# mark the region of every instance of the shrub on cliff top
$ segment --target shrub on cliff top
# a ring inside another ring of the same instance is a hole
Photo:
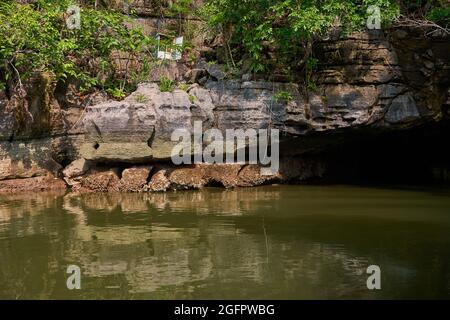
[[[127,82],[127,73],[120,78],[113,72],[111,54],[119,51],[129,58],[134,57],[144,52],[153,53],[154,39],[145,36],[140,28],[130,27],[126,16],[115,11],[104,9],[96,10],[86,7],[81,9],[81,29],[68,29],[66,23],[67,9],[73,2],[69,0],[38,0],[27,4],[21,4],[14,1],[0,1],[0,73],[0,84],[16,87],[35,72],[48,71],[54,73],[58,81],[64,81],[68,78],[75,78],[81,82],[81,88],[86,89],[95,86],[111,89],[123,90]],[[103,71],[103,77],[99,76]]]
[[[449,7],[441,8],[434,8],[427,14],[427,18],[447,28],[450,28],[450,5],[449,3]]]
[[[227,57],[233,64],[240,59],[250,61],[250,70],[257,73],[284,70],[288,72],[292,70],[305,69],[312,52],[312,45],[315,39],[325,34],[335,27],[339,27],[343,32],[361,29],[366,27],[367,20],[370,15],[367,10],[371,6],[376,6],[380,9],[382,26],[389,24],[402,15],[419,19],[424,19],[428,17],[438,23],[449,23],[448,0],[414,0],[410,1],[402,0],[206,0],[206,4],[200,12],[200,16],[217,32],[223,35],[224,45],[228,52]]]
[[[275,50],[277,59],[283,61],[285,66],[295,67],[305,63],[309,57],[311,41],[317,36],[322,35],[335,26],[339,26],[345,30],[354,30],[365,26],[368,17],[367,8],[371,5],[377,5],[382,11],[382,23],[387,23],[399,15],[399,8],[395,1],[386,0],[247,0],[207,0],[201,14],[213,28],[218,28],[224,35],[229,46],[233,48],[242,48],[244,52],[252,61],[251,69],[255,72],[267,71],[269,66],[270,58],[263,53]]]

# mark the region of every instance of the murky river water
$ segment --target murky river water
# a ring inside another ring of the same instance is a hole
[[[272,186],[259,188],[228,190],[216,189],[156,194],[33,194],[0,196],[0,299],[59,299],[63,298],[102,299],[235,299],[374,298],[450,298],[450,192],[435,190],[410,190],[350,187],[344,186]],[[381,290],[369,291],[366,286],[366,267],[373,264],[381,267]],[[68,264],[81,267],[81,290],[68,290],[66,285]]]

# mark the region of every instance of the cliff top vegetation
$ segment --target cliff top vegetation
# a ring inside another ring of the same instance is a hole
[[[214,37],[221,39],[221,44],[225,49],[229,68],[247,68],[250,73],[267,73],[273,70],[282,70],[287,74],[302,69],[306,78],[318,63],[312,54],[313,43],[332,29],[339,28],[343,33],[364,28],[368,18],[375,12],[366,10],[372,5],[380,9],[381,24],[385,26],[395,23],[420,27],[434,27],[448,32],[450,24],[450,8],[448,0],[416,1],[376,0],[204,0],[200,7],[193,6],[190,0],[169,1],[161,0],[151,0],[151,4],[159,15],[170,15],[174,16],[195,15],[206,23]],[[133,9],[125,15],[118,0],[114,7],[103,1],[77,1],[82,6],[81,13],[82,28],[67,28],[68,7],[77,2],[69,0],[41,0],[21,1],[5,0],[0,2],[0,89],[12,92],[20,88],[23,82],[37,72],[50,72],[58,82],[64,82],[68,79],[76,79],[80,90],[85,91],[94,88],[102,89],[117,97],[121,97],[134,86],[139,76],[130,72],[117,73],[113,65],[113,55],[125,55],[129,61],[138,60],[144,66],[153,59],[157,43],[154,36],[145,33],[143,29],[133,22]],[[124,2],[132,4],[132,0]]]

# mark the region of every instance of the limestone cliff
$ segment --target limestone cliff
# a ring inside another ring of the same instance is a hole
[[[226,79],[219,65],[208,64],[201,60],[194,65],[172,62],[167,72],[188,85],[170,92],[162,92],[155,82],[142,83],[135,92],[122,101],[114,101],[99,93],[86,97],[71,99],[69,90],[60,98],[51,77],[40,73],[27,83],[24,90],[10,95],[0,91],[0,191],[8,191],[62,187],[61,179],[74,188],[89,191],[156,191],[193,188],[219,184],[226,187],[255,185],[274,182],[302,181],[327,175],[327,165],[316,155],[352,136],[362,137],[389,131],[405,130],[440,121],[449,117],[450,93],[450,37],[440,34],[426,37],[418,31],[406,29],[394,29],[383,32],[351,34],[345,37],[330,37],[321,41],[315,53],[321,63],[313,77],[318,89],[310,90],[296,84],[265,81],[246,74],[240,79]],[[261,176],[255,165],[195,165],[187,167],[173,167],[169,158],[174,143],[170,141],[170,135],[176,127],[191,130],[195,120],[202,121],[204,129],[215,128],[222,130],[238,128],[244,129],[275,128],[281,131],[281,169],[275,176]],[[279,92],[288,92],[291,98],[285,100],[276,98]]]

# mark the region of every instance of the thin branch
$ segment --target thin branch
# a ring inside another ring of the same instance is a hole
[[[395,24],[396,27],[403,27],[426,28],[432,28],[436,29],[430,32],[427,32],[427,36],[438,31],[442,31],[448,35],[450,35],[450,29],[446,27],[443,27],[439,25],[432,21],[424,19],[413,19],[407,18],[406,17],[398,20]]]
[[[19,72],[16,68],[12,62],[12,61],[13,60],[9,61],[9,65],[12,67],[15,72],[17,76],[19,88],[22,89],[23,85],[21,81],[21,77]]]

